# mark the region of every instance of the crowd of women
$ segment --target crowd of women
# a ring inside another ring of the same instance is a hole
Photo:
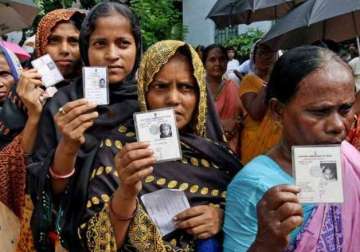
[[[281,57],[269,47],[258,43],[254,46],[251,58],[252,72],[245,76],[239,86],[230,80],[224,80],[227,60],[226,50],[218,45],[211,45],[200,55],[188,44],[182,41],[168,40],[157,42],[142,54],[141,29],[137,18],[126,5],[114,2],[103,2],[92,8],[86,15],[81,11],[60,9],[49,13],[40,21],[36,37],[36,56],[50,55],[64,77],[64,81],[56,85],[57,92],[53,97],[42,86],[41,76],[35,69],[22,69],[15,56],[5,48],[0,48],[0,202],[20,219],[20,233],[16,245],[18,251],[225,251],[359,251],[360,245],[360,118],[356,116],[356,95],[354,78],[351,68],[330,50],[314,46],[305,46],[289,50]],[[291,147],[295,145],[314,145],[335,144],[341,145],[344,198],[343,204],[300,204],[298,198],[299,188],[295,186],[292,174]],[[137,142],[132,113],[166,107],[174,107],[182,154],[181,160],[157,163],[149,143]],[[140,196],[162,189],[178,189],[184,191],[191,207],[173,217],[176,231],[163,236],[144,208]],[[83,98],[81,66],[104,66],[108,68],[109,88],[109,105],[97,106]],[[204,248],[201,241],[212,241]]]

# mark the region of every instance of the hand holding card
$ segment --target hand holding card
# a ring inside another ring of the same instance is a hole
[[[55,63],[52,59],[48,54],[38,58],[31,62],[32,66],[41,74],[42,78],[42,82],[45,87],[48,87],[53,86],[60,82],[64,80],[63,76],[62,75],[57,67]]]

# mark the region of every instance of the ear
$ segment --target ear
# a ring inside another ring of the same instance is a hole
[[[285,105],[279,101],[279,100],[275,98],[271,98],[271,100],[269,102],[269,107],[272,114],[272,116],[275,120],[276,121],[280,123],[283,121],[283,116],[285,108]]]

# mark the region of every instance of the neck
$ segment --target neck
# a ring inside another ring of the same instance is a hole
[[[274,147],[269,151],[268,155],[278,163],[282,168],[282,169],[290,175],[292,175],[292,163],[291,150],[291,146],[284,140],[282,140],[279,144]]]
[[[212,76],[207,76],[206,81],[207,79],[208,86],[212,95],[214,96],[214,99],[216,99],[217,94],[219,90],[218,90],[221,84],[222,80],[221,76],[220,78]]]
[[[267,70],[262,70],[256,69],[256,75],[257,75],[263,80],[267,82],[269,78],[269,71]]]

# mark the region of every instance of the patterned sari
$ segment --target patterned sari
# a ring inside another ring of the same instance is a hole
[[[139,70],[138,90],[140,107],[143,112],[147,110],[145,94],[149,85],[160,68],[176,53],[178,49],[184,47],[189,51],[194,71],[194,76],[197,81],[199,92],[198,107],[191,123],[191,132],[180,132],[181,147],[183,156],[181,160],[155,164],[153,174],[145,178],[140,196],[161,189],[179,189],[184,191],[189,201],[191,206],[207,204],[216,207],[224,207],[227,185],[241,166],[239,161],[221,140],[221,132],[216,132],[215,128],[220,129],[219,123],[214,112],[206,113],[214,110],[214,104],[208,99],[204,75],[204,70],[200,60],[195,51],[189,45],[179,41],[163,41],[156,44],[149,49],[144,57]],[[128,231],[126,241],[122,248],[117,248],[113,230],[109,215],[109,203],[112,195],[119,185],[118,175],[113,162],[114,155],[123,147],[125,143],[135,141],[132,121],[114,128],[103,140],[100,146],[89,181],[88,190],[88,197],[85,214],[78,232],[87,251],[133,251],[150,252],[173,251],[195,251],[195,239],[183,231],[177,230],[163,237],[140,203]]]

